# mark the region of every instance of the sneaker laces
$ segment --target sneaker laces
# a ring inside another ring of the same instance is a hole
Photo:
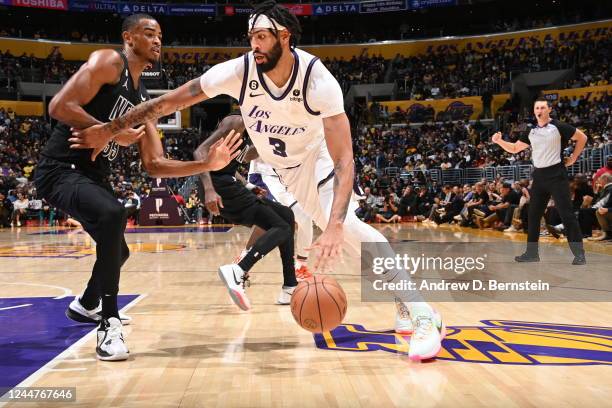
[[[401,320],[409,320],[410,318],[410,314],[408,309],[406,305],[398,299],[395,300],[397,310]]]
[[[250,281],[250,274],[249,276],[248,272],[245,272],[241,278],[242,284],[243,289],[249,288],[251,284]]]
[[[426,316],[418,316],[415,320],[413,336],[421,339],[426,338],[430,333],[433,327],[433,321],[432,317]]]
[[[106,338],[110,340],[119,340],[123,341],[122,328],[122,326],[112,326],[108,325],[106,331],[107,333]]]

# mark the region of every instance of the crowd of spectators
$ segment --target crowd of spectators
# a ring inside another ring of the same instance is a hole
[[[492,48],[485,53],[469,50],[458,52],[436,52],[408,57],[398,55],[392,62],[392,70],[391,79],[397,83],[399,90],[398,99],[426,100],[481,95],[488,91],[500,93],[507,84],[511,74],[575,68],[575,78],[567,82],[567,87],[606,85],[612,82],[612,39],[608,37],[600,40],[578,41],[574,40],[558,41],[550,39],[536,43],[525,43],[511,49]]]

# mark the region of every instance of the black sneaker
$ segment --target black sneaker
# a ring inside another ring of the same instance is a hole
[[[526,253],[521,254],[523,255],[517,256],[515,257],[515,261],[520,263],[525,262],[539,262],[540,260],[539,255],[533,255]]]
[[[576,255],[573,260],[572,263],[572,265],[585,265],[586,263],[586,258],[584,254],[580,254],[582,255]]]
[[[546,228],[547,230],[555,239],[559,239],[561,235],[559,230],[554,226],[549,224],[546,224]]]

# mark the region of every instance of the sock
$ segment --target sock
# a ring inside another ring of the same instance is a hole
[[[255,263],[259,261],[263,256],[260,252],[255,249],[251,248],[242,258],[237,265],[244,270],[243,271],[247,272],[253,267]]]
[[[119,318],[119,315],[117,303],[117,295],[102,295],[102,312],[101,314],[103,319],[108,319],[112,317]]]
[[[295,272],[295,268],[294,266],[288,267],[283,266],[283,286],[286,287],[292,287],[297,286],[298,283],[296,277]]]

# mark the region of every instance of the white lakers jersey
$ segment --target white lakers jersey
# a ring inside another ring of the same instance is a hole
[[[203,91],[211,98],[220,94],[226,94],[238,100],[246,129],[262,160],[278,170],[299,166],[309,155],[318,154],[324,144],[323,119],[344,112],[344,106],[341,88],[336,80],[317,57],[298,49],[291,50],[294,60],[293,70],[288,82],[281,88],[276,87],[268,77],[257,67],[252,52],[238,58],[216,65],[204,74],[200,80]]]

